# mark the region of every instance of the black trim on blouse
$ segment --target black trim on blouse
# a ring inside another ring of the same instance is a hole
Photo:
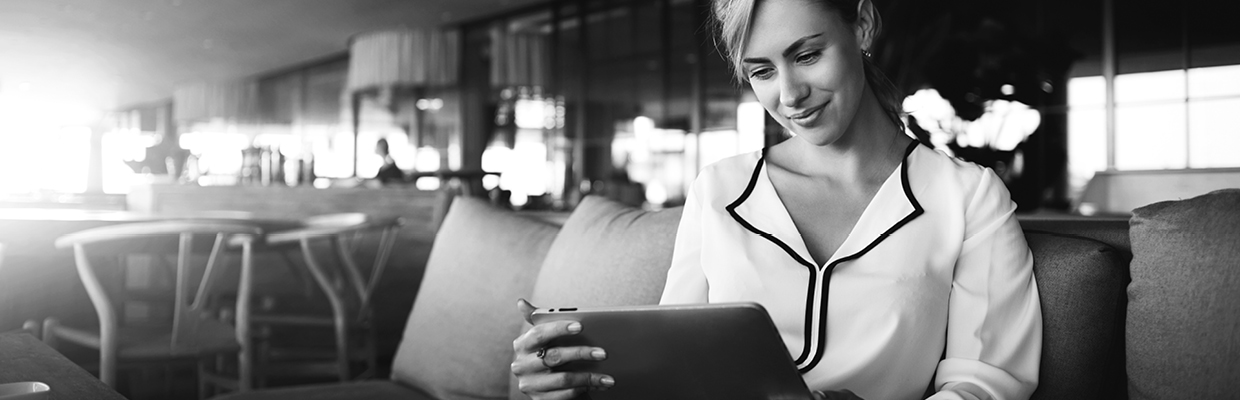
[[[823,268],[824,278],[820,308],[822,312],[819,319],[818,351],[814,354],[808,364],[797,369],[803,374],[814,368],[820,361],[825,351],[826,333],[826,313],[829,296],[829,285],[834,269],[843,262],[854,260],[863,256],[897,230],[923,213],[923,209],[912,193],[908,177],[908,157],[921,142],[914,140],[905,150],[900,168],[903,191],[914,210],[881,234],[865,247],[856,253],[836,260]],[[811,357],[809,341],[812,335],[813,295],[816,280],[819,269],[815,264],[803,258],[787,244],[775,236],[755,227],[737,213],[735,209],[749,198],[757,182],[761,169],[765,164],[766,148],[764,148],[755,166],[747,187],[738,198],[724,208],[744,228],[771,242],[783,250],[798,263],[806,267],[810,273],[806,298],[804,332],[805,342],[802,352],[794,361],[795,365],[800,365]]]
[[[767,149],[763,147],[761,156],[755,165],[752,175],[746,188],[739,197],[725,208],[730,215],[740,224],[748,230],[770,241],[782,249],[792,258],[800,264],[806,267],[809,272],[806,299],[806,321],[803,325],[805,338],[811,337],[811,326],[813,307],[813,294],[817,277],[818,269],[816,265],[802,257],[787,244],[775,236],[755,227],[743,218],[734,209],[749,198],[755,186],[765,159]],[[799,365],[809,357],[810,345],[805,345],[801,354],[794,360],[794,364]],[[802,373],[809,371],[805,368]]]

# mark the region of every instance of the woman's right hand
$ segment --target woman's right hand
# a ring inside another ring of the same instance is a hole
[[[564,347],[546,347],[550,341],[563,336],[575,335],[582,330],[582,324],[574,321],[556,321],[535,325],[528,331],[513,341],[515,358],[511,366],[512,373],[518,378],[519,389],[535,400],[549,400],[572,399],[590,390],[605,390],[615,384],[614,379],[607,375],[584,372],[555,372],[552,368],[574,361],[598,361],[606,359],[606,353],[602,348],[584,346]],[[536,308],[523,299],[519,299],[518,308],[527,322]]]

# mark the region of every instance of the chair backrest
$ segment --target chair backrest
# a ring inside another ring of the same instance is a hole
[[[1043,345],[1038,387],[1030,399],[1083,398],[1111,399],[1126,398],[1125,344],[1125,324],[1127,305],[1127,287],[1130,280],[1129,263],[1132,258],[1128,236],[1128,221],[1124,219],[1039,219],[1020,221],[1034,259],[1034,270],[1042,306],[1043,328]]]
[[[365,213],[334,213],[314,216],[302,220],[302,224],[306,227],[327,228],[349,227],[365,223],[371,219]]]
[[[91,262],[102,256],[120,256],[119,267],[127,269],[125,256],[134,255],[149,255],[157,263],[164,261],[163,257],[175,255],[172,346],[176,347],[188,334],[196,329],[204,302],[218,273],[217,268],[225,244],[230,237],[251,238],[262,233],[261,229],[255,225],[237,222],[209,221],[161,221],[116,225],[85,230],[59,237],[55,243],[58,248],[73,248],[77,270],[100,319],[101,330],[114,332],[122,321],[118,318],[117,310],[124,305],[114,303],[113,296],[123,289],[124,282],[110,294],[109,287],[100,277],[98,268],[104,267]],[[207,260],[201,276],[190,266],[192,254],[207,252]],[[210,246],[204,246],[202,242],[195,243],[195,237],[213,237]]]
[[[316,216],[303,220],[301,228],[277,232],[267,236],[266,243],[273,245],[300,244],[308,267],[315,280],[319,281],[321,287],[338,288],[338,292],[327,295],[333,302],[347,298],[356,301],[358,317],[367,317],[364,312],[368,309],[374,291],[386,268],[399,231],[404,224],[403,218],[374,218],[361,213],[341,213]],[[369,242],[367,236],[378,232],[370,268],[362,269],[356,257]],[[317,248],[314,244],[325,241],[329,242],[331,250],[336,254],[337,263],[322,263],[310,253]],[[338,280],[345,281],[343,285],[332,284]]]

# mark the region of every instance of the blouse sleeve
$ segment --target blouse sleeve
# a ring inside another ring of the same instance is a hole
[[[1028,399],[1036,387],[1041,352],[1042,326],[1039,297],[1033,271],[1033,259],[1015,215],[1015,206],[1003,184],[993,172],[986,169],[966,212],[965,238],[955,267],[949,303],[946,351],[946,358],[940,362],[935,382],[937,393],[929,399]]]
[[[701,208],[696,195],[696,185],[692,185],[688,193],[677,233],[673,253],[672,262],[668,272],[665,287],[659,304],[695,304],[708,302],[708,284],[701,266]]]

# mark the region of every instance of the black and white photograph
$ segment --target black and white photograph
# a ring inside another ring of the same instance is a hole
[[[0,400],[1137,400],[1240,399],[1240,2],[1118,0],[0,0]]]

